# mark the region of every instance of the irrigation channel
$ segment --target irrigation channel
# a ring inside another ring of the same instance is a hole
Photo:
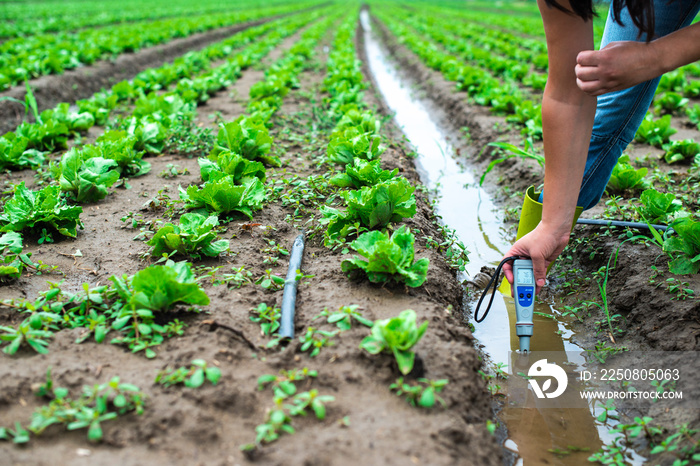
[[[454,230],[461,241],[467,246],[470,256],[467,274],[475,276],[485,264],[496,267],[511,244],[504,238],[503,221],[497,206],[475,180],[474,176],[453,157],[455,150],[447,136],[452,129],[439,128],[431,102],[415,98],[410,91],[411,83],[403,78],[378,40],[373,34],[369,12],[363,9],[361,17],[367,61],[374,80],[387,106],[394,114],[395,122],[402,130],[417,153],[415,163],[422,180],[434,199],[434,209],[445,225]],[[494,404],[501,424],[506,426],[500,432],[508,463],[520,465],[557,464],[590,464],[586,458],[612,439],[608,431],[613,425],[595,421],[600,409],[585,400],[580,400],[579,392],[585,388],[580,380],[569,379],[568,391],[579,397],[577,407],[543,408],[531,390],[527,390],[527,382],[522,375],[523,360],[517,352],[519,339],[515,334],[515,306],[512,298],[498,293],[488,316],[481,324],[475,323],[475,336],[478,340],[485,360],[495,364],[504,363],[508,379],[498,382],[505,397],[503,402]],[[551,362],[569,366],[574,372],[586,368],[585,350],[572,342],[573,333],[565,321],[557,317],[556,304],[537,302],[535,309],[535,331],[531,344],[532,352],[547,352]],[[570,453],[561,460],[551,451],[568,451],[571,445],[587,450]],[[513,394],[527,392],[526,400],[515,401]],[[634,455],[634,464],[641,464],[645,459]],[[473,309],[465,309],[470,315]]]

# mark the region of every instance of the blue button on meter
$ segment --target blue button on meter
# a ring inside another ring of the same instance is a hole
[[[530,307],[533,303],[535,288],[532,286],[517,286],[516,289],[516,295],[518,300],[518,304],[523,307]]]

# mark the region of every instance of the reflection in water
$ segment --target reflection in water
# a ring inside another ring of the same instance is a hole
[[[432,193],[436,193],[435,211],[467,247],[470,253],[469,275],[475,275],[483,264],[497,265],[511,245],[503,239],[503,220],[489,195],[476,184],[473,176],[463,170],[452,156],[454,149],[432,119],[425,105],[412,97],[408,87],[403,87],[401,79],[372,34],[369,13],[363,10],[361,18],[369,67],[388,107],[395,113],[395,121],[409,139],[418,154],[415,163],[423,182]],[[569,405],[581,408],[540,408],[533,392],[529,392],[526,408],[513,408],[506,405],[500,415],[507,426],[509,437],[503,446],[519,454],[518,464],[532,465],[547,464],[590,464],[586,460],[590,453],[572,453],[562,458],[555,456],[550,450],[566,452],[569,447],[588,447],[592,453],[600,448],[602,439],[607,441],[608,426],[597,426],[591,409],[584,400]],[[527,380],[515,374],[523,371],[509,361],[509,353],[518,349],[518,339],[515,333],[515,311],[513,298],[497,296],[487,319],[477,326],[476,335],[489,358],[494,362],[508,364],[509,380],[500,383],[506,395],[509,389],[527,388]],[[570,336],[571,332],[560,322],[550,316],[553,310],[548,304],[536,303],[535,332],[531,344],[533,351],[558,351],[562,359],[567,358],[566,352],[582,351],[561,335]],[[582,367],[584,360],[582,356],[579,361],[555,361]],[[575,387],[566,391],[578,395],[578,383],[574,380],[569,383]]]

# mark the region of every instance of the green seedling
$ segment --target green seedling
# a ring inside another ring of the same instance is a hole
[[[398,317],[383,320],[375,321],[371,330],[371,334],[363,339],[359,347],[373,354],[377,354],[383,351],[393,353],[401,373],[405,375],[411,371],[414,365],[415,353],[411,350],[424,334],[428,325],[427,320],[419,327],[416,322],[417,318],[415,311],[411,310],[405,310],[400,313]]]
[[[250,320],[253,322],[259,323],[261,328],[261,333],[264,335],[272,335],[280,326],[279,322],[281,315],[281,310],[275,306],[269,306],[265,303],[260,303],[257,307],[250,312],[254,314],[250,316]]]
[[[30,442],[30,432],[24,429],[18,420],[15,424],[15,429],[0,427],[0,440],[9,441],[11,438],[14,444],[22,444]]]
[[[621,352],[628,351],[628,348],[624,347],[613,347],[607,346],[607,342],[599,342],[595,344],[595,348],[591,350],[586,350],[586,352],[596,358],[601,364],[605,364],[608,358],[617,354]]]
[[[666,280],[667,286],[667,291],[674,296],[670,299],[675,300],[685,300],[689,298],[695,298],[695,292],[690,286],[688,282],[683,282],[676,278],[669,278]]]
[[[271,265],[275,266],[279,264],[278,263],[280,256],[289,256],[289,251],[278,244],[273,240],[267,240],[268,244],[268,247],[261,249],[260,252],[266,255],[265,259],[263,260],[263,264]]]
[[[189,174],[189,170],[186,168],[181,168],[178,164],[169,163],[164,170],[160,172],[158,176],[162,178],[169,179],[184,175]]]
[[[191,367],[183,367],[173,370],[163,370],[158,373],[155,379],[155,383],[168,387],[178,384],[183,384],[189,388],[198,388],[202,386],[207,379],[212,385],[216,385],[221,377],[221,372],[219,368],[215,366],[208,366],[205,360],[200,359],[196,359],[191,362]]]
[[[364,318],[360,312],[358,311],[359,305],[350,305],[348,306],[341,306],[338,311],[329,311],[327,307],[317,315],[313,320],[320,319],[318,318],[326,317],[328,323],[334,324],[342,331],[350,330],[352,327],[352,320],[355,320],[361,324],[371,328],[373,324],[371,320]]]
[[[449,382],[447,379],[431,380],[424,378],[418,378],[416,384],[405,383],[403,377],[399,377],[396,382],[390,385],[390,390],[395,391],[397,396],[405,395],[405,398],[408,403],[415,407],[432,408],[437,402],[441,404],[443,408],[447,408],[447,404],[441,397],[437,395]]]
[[[285,284],[285,279],[277,275],[273,274],[271,269],[266,269],[264,275],[256,280],[255,283],[259,285],[263,288],[267,290],[274,291],[282,290]]]
[[[246,270],[245,266],[236,267],[234,266],[231,273],[226,273],[219,275],[216,274],[221,267],[217,267],[209,271],[199,279],[209,277],[210,281],[214,286],[225,285],[238,289],[247,284],[253,283],[253,275],[251,271]]]
[[[309,391],[296,394],[293,399],[293,405],[288,407],[291,416],[305,416],[308,409],[310,408],[314,413],[317,419],[321,420],[325,419],[326,413],[326,409],[325,404],[335,400],[334,396],[326,395],[320,395],[316,389],[312,389]]]
[[[68,398],[68,389],[56,387],[50,381],[50,372],[47,372],[47,383],[43,388],[43,395],[53,398],[48,405],[37,408],[33,415],[29,430],[36,435],[40,435],[45,429],[54,424],[64,424],[68,430],[88,428],[88,440],[95,442],[101,441],[103,436],[101,423],[114,419],[121,415],[134,411],[139,415],[143,413],[144,408],[145,396],[138,387],[125,383],[120,383],[119,377],[113,377],[108,383],[89,386],[84,386],[80,397],[75,399]]]
[[[308,327],[307,332],[298,338],[301,344],[300,350],[303,352],[310,351],[310,357],[314,357],[320,353],[322,347],[333,346],[335,343],[329,339],[335,336],[339,333],[339,330],[331,331],[325,331],[312,327]]]
[[[61,320],[59,315],[45,312],[35,312],[32,316],[25,319],[16,328],[4,326],[0,326],[0,331],[4,332],[0,336],[0,341],[9,342],[3,349],[3,352],[10,355],[14,355],[22,345],[26,344],[39,354],[48,354],[48,340],[53,336],[53,330],[58,328],[51,323],[57,322]]]
[[[275,399],[283,399],[296,394],[296,382],[307,380],[309,378],[315,378],[319,375],[317,371],[306,368],[292,370],[281,370],[279,376],[268,374],[258,377],[258,390],[263,390],[268,386],[272,387]]]
[[[656,97],[654,103],[654,112],[659,115],[664,114],[673,114],[678,112],[687,106],[689,99],[676,92],[666,91],[660,97]]]

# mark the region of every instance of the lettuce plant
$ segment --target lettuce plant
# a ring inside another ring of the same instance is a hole
[[[343,109],[344,113],[343,115],[336,125],[334,132],[339,132],[355,126],[361,133],[378,134],[382,124],[378,121],[373,113],[369,111],[362,112],[356,105],[351,105]]]
[[[358,225],[368,229],[383,228],[391,222],[397,222],[405,218],[412,218],[416,211],[415,198],[413,193],[415,189],[406,178],[401,177],[380,183],[373,186],[366,186],[359,190],[342,193],[347,205],[345,213],[331,207],[323,207],[322,212],[324,216],[321,220],[321,224],[327,224],[327,229],[325,235],[327,245],[345,238],[351,232],[353,228],[357,229]]]
[[[44,153],[35,149],[30,148],[29,140],[25,137],[18,137],[14,132],[9,132],[0,138],[0,170],[13,169],[34,168],[43,164],[45,160]]]
[[[345,172],[336,175],[331,178],[330,183],[335,186],[342,187],[349,187],[357,189],[367,186],[377,185],[379,183],[393,179],[398,178],[398,168],[391,171],[381,169],[381,163],[379,160],[367,161],[360,159],[354,159],[353,163],[346,165]]]
[[[82,148],[82,155],[83,159],[98,157],[113,160],[117,163],[119,172],[121,177],[134,177],[143,175],[149,172],[151,167],[150,163],[142,160],[144,152],[135,150],[137,139],[133,136],[128,135],[125,131],[117,130],[107,131],[97,139],[95,145],[87,145]]]
[[[668,223],[669,219],[682,208],[682,204],[676,198],[674,194],[670,193],[662,193],[652,188],[645,190],[640,197],[641,206],[637,209],[644,220],[653,224],[660,223],[664,224]]]
[[[635,136],[635,141],[648,144],[660,148],[670,141],[669,137],[677,132],[677,130],[671,127],[671,115],[666,115],[655,121],[649,114],[642,122]]]
[[[23,249],[22,238],[21,234],[16,232],[5,232],[0,238],[0,250],[2,254],[0,261],[0,281],[8,279],[18,278],[25,269],[27,265],[34,266],[29,257],[32,253],[22,254]]]
[[[133,117],[127,121],[126,131],[129,136],[136,138],[133,147],[135,151],[143,151],[149,154],[159,154],[164,150],[166,141],[168,137],[168,131],[164,125],[150,116],[145,116],[140,118]]]
[[[265,188],[258,178],[249,179],[243,186],[235,186],[233,176],[229,175],[209,180],[202,188],[192,185],[185,191],[180,188],[180,197],[185,203],[185,207],[189,209],[205,209],[210,212],[218,214],[225,214],[233,212],[241,213],[252,220],[252,211],[261,209],[265,196]]]
[[[84,133],[95,124],[95,118],[91,113],[85,112],[78,112],[70,111],[68,103],[60,103],[53,109],[44,110],[41,114],[41,121],[46,122],[53,120],[54,122],[64,124],[69,131]]]
[[[647,174],[648,170],[644,167],[636,169],[630,164],[628,155],[622,155],[613,169],[611,177],[607,185],[609,189],[620,192],[620,191],[642,189],[648,187],[649,183],[645,178]]]
[[[3,211],[0,215],[0,232],[14,231],[19,232],[26,230],[41,231],[42,228],[49,228],[56,231],[65,236],[76,237],[78,226],[82,227],[79,217],[83,207],[77,206],[68,206],[61,196],[61,188],[55,185],[46,187],[39,191],[33,191],[27,188],[22,181],[15,189],[14,196],[6,202]]]
[[[216,145],[210,154],[210,158],[218,157],[218,154],[223,151],[229,151],[240,155],[249,160],[259,160],[271,166],[277,167],[281,166],[281,162],[279,158],[269,154],[273,141],[269,133],[262,120],[255,118],[241,116],[232,122],[221,125],[217,138]]]
[[[365,275],[372,283],[382,283],[392,280],[405,283],[408,287],[417,287],[423,284],[426,279],[429,265],[429,258],[423,258],[414,262],[415,252],[414,248],[415,238],[406,226],[403,225],[391,235],[378,231],[365,232],[349,245],[366,259],[362,259],[356,255],[349,259],[344,260],[341,265],[342,270],[351,278],[358,275]]]
[[[114,276],[110,278],[114,284],[116,290],[122,300],[126,304],[124,308],[125,313],[117,319],[113,328],[122,327],[132,316],[132,310],[136,310],[139,317],[146,317],[139,311],[143,310],[150,311],[151,318],[153,312],[162,312],[167,310],[177,303],[183,303],[193,305],[209,305],[209,298],[199,285],[189,263],[168,261],[165,265],[152,265],[138,272],[132,277],[118,277]]]
[[[227,150],[220,152],[214,156],[210,155],[209,158],[199,158],[198,161],[200,168],[201,177],[203,181],[208,181],[212,172],[219,172],[227,175],[231,175],[235,184],[239,185],[243,184],[247,181],[252,181],[252,177],[264,182],[266,177],[266,171],[265,167],[262,163],[249,160],[233,152]]]
[[[358,127],[351,127],[333,134],[327,148],[327,154],[329,161],[345,165],[352,163],[357,158],[368,160],[378,159],[385,149],[381,142],[381,136],[362,132]]]
[[[663,157],[666,162],[670,164],[679,162],[689,164],[694,160],[696,156],[700,154],[700,143],[696,142],[692,139],[687,139],[680,141],[673,141],[667,150]]]
[[[212,258],[229,249],[229,240],[216,240],[217,236],[216,228],[219,224],[218,218],[214,216],[206,217],[195,212],[183,214],[178,225],[167,223],[158,229],[155,234],[146,244],[152,247],[151,254],[156,257],[173,252],[199,259],[201,253]]]
[[[675,231],[675,235],[667,236],[663,244],[663,250],[673,258],[669,263],[669,269],[671,273],[678,274],[694,274],[700,272],[700,223],[688,217],[683,217],[673,222],[670,226]]]
[[[428,320],[417,326],[417,317],[414,310],[409,309],[401,312],[398,317],[375,321],[371,329],[370,335],[364,338],[359,347],[374,355],[383,351],[393,353],[401,373],[406,375],[413,369],[415,353],[411,350],[424,334],[428,326]]]
[[[655,98],[654,105],[654,110],[656,114],[672,114],[682,109],[687,106],[689,99],[676,92],[667,91],[661,94],[659,97]]]
[[[114,160],[98,157],[84,158],[85,153],[74,148],[65,153],[58,164],[49,166],[53,177],[57,180],[62,191],[68,193],[77,203],[93,202],[103,199],[108,193],[107,188],[113,185],[119,178],[119,173],[116,169],[119,164]]]

